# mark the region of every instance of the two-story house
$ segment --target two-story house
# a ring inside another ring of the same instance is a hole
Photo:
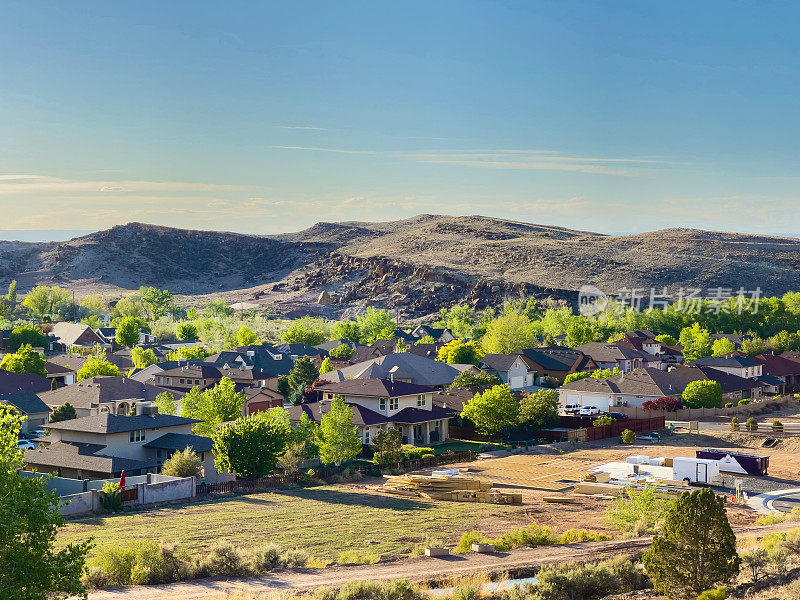
[[[329,411],[331,402],[336,395],[341,395],[346,403],[353,409],[354,417],[353,421],[364,444],[370,444],[379,429],[398,428],[405,443],[423,446],[440,443],[448,438],[448,420],[456,413],[433,403],[434,387],[387,379],[357,379],[333,383],[323,383],[314,388],[322,394],[322,401],[289,407],[291,422],[299,422],[304,413],[316,422],[320,422],[323,415]]]
[[[538,377],[537,373],[533,365],[529,364],[528,359],[524,354],[518,353],[516,354],[486,354],[482,358],[478,367],[482,370],[495,375],[512,390],[519,391],[534,386]]]
[[[731,354],[724,356],[712,356],[700,358],[691,363],[698,366],[704,366],[740,377],[749,378],[755,378],[763,375],[763,363],[745,356]]]
[[[211,438],[193,435],[191,429],[196,420],[178,416],[159,414],[156,407],[147,403],[137,405],[136,414],[131,416],[105,412],[91,416],[48,424],[49,435],[40,439],[40,449],[28,450],[25,455],[26,469],[55,474],[61,477],[84,479],[117,478],[124,470],[129,476],[158,471],[163,462],[174,452],[190,446],[200,457],[205,481],[216,481],[219,475],[214,465]]]
[[[96,332],[88,325],[77,323],[59,322],[52,325],[50,334],[54,339],[53,349],[64,352],[68,351],[73,347],[83,347],[90,348],[96,345],[99,345],[110,348],[112,344]]]
[[[660,358],[648,352],[611,343],[597,342],[590,342],[576,347],[576,349],[591,357],[600,369],[610,369],[617,368],[623,372],[629,372],[639,368],[661,368],[661,362]]]

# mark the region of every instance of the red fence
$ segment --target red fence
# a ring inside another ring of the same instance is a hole
[[[316,476],[323,479],[335,476],[345,471],[357,471],[363,474],[376,470],[389,470],[412,471],[433,467],[445,464],[471,461],[475,459],[476,453],[468,451],[448,452],[437,456],[380,465],[344,465],[340,467],[328,466],[314,469]],[[260,479],[248,480],[244,479],[212,484],[197,484],[197,495],[236,493],[244,493],[287,486],[297,484],[303,477],[302,473],[274,475]]]
[[[120,495],[123,502],[126,502],[138,499],[138,486],[134,486],[134,487],[127,489],[122,490]]]

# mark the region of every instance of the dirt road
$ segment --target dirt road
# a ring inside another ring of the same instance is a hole
[[[518,549],[509,552],[486,555],[472,553],[440,559],[422,557],[405,559],[375,565],[341,566],[276,573],[257,578],[227,579],[213,578],[165,585],[128,587],[103,590],[90,593],[89,600],[117,600],[122,599],[149,600],[193,600],[223,597],[227,594],[255,595],[278,590],[305,590],[320,587],[339,587],[350,581],[359,580],[384,581],[405,578],[412,580],[428,580],[479,572],[499,572],[534,567],[550,563],[596,560],[630,552],[642,551],[650,545],[651,537]],[[747,527],[735,528],[738,537],[745,538],[798,528],[798,522],[765,527]]]

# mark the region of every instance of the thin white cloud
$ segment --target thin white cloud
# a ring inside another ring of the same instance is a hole
[[[336,148],[316,147],[294,146],[278,145],[274,145],[270,147],[274,149],[308,151],[319,152],[323,152],[347,154],[374,155],[380,154],[382,152],[362,150],[353,150]]]
[[[210,192],[243,191],[253,189],[252,186],[171,181],[155,181],[133,180],[111,181],[69,179],[50,176],[21,174],[0,175],[0,195],[22,194],[29,193],[54,193],[131,192],[135,193],[148,192]]]
[[[280,125],[276,125],[275,127],[283,129],[294,130],[322,131],[328,131],[329,129],[327,128],[308,126]]]

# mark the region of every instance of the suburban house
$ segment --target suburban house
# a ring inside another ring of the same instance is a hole
[[[746,378],[755,378],[763,375],[763,366],[760,362],[745,356],[735,355],[731,354],[726,356],[712,356],[700,358],[693,362],[692,365],[704,366],[735,375]]]
[[[753,360],[758,361],[762,366],[762,377],[774,377],[782,380],[783,386],[778,389],[778,393],[794,393],[800,390],[800,358],[792,358],[785,355],[761,354],[753,357]]]
[[[19,374],[0,369],[0,395],[11,394],[19,392],[30,392],[37,393],[51,390],[51,383],[49,379],[36,374]]]
[[[426,343],[418,344],[407,346],[406,352],[434,360],[439,356],[439,349],[445,344],[439,343],[428,344]]]
[[[347,345],[354,349],[363,346],[363,344],[349,340],[341,338],[325,342],[314,347],[324,351],[327,353],[336,348],[342,345]]]
[[[116,342],[116,327],[102,327],[97,330],[98,335],[104,339],[109,345],[114,345]],[[149,345],[157,343],[158,338],[145,329],[141,327],[138,345]]]
[[[111,343],[96,332],[88,325],[77,323],[59,322],[52,325],[50,335],[54,337],[55,341],[53,346],[55,350],[66,352],[72,347],[85,347],[90,348],[96,345],[100,345],[106,347],[111,347]]]
[[[638,368],[649,367],[660,368],[662,362],[660,358],[648,352],[610,343],[598,342],[589,342],[576,348],[593,359],[599,368],[604,369],[618,368],[621,372],[629,372]]]
[[[70,385],[76,381],[76,375],[77,371],[69,367],[58,364],[49,360],[45,362],[46,376],[50,381],[55,381],[58,386]]]
[[[232,365],[226,364],[222,365],[205,362],[189,362],[179,361],[179,366],[156,372],[147,382],[151,384],[186,393],[194,387],[205,389],[215,386],[224,378],[229,378],[240,388],[277,386],[277,378],[263,372],[259,369],[250,367],[239,362]]]
[[[79,370],[88,360],[92,353],[87,351],[87,355],[74,352],[57,354],[47,357],[47,361],[64,369],[65,385],[68,372],[76,375]],[[125,372],[133,368],[133,363],[129,355],[123,355],[116,353],[112,353],[110,347],[106,347],[105,352],[105,357],[110,363],[115,365],[119,368],[121,372]],[[57,369],[54,368],[54,374]]]
[[[452,332],[446,328],[437,328],[426,325],[420,325],[412,330],[411,335],[418,340],[429,336],[433,338],[435,342],[442,343],[447,343],[456,339]]]
[[[682,349],[676,346],[669,346],[655,339],[656,334],[648,330],[634,330],[636,331],[626,333],[622,339],[613,343],[618,346],[630,348],[651,354],[660,358],[662,363],[663,368],[683,362],[683,356]]]
[[[227,366],[232,369],[241,367],[245,370],[254,369],[260,372],[262,378],[272,378],[290,374],[294,361],[289,357],[268,344],[263,344],[235,348],[230,350],[225,350],[217,354],[207,357],[206,362],[222,367]]]
[[[496,376],[512,390],[518,391],[534,386],[538,378],[535,368],[528,363],[528,359],[524,354],[519,353],[515,354],[485,354],[478,365],[480,369]]]
[[[9,405],[15,407],[23,417],[27,418],[22,424],[21,433],[28,434],[48,424],[49,421],[50,409],[39,397],[36,393],[30,392],[15,392],[17,393],[4,394],[0,395],[0,404]]]
[[[597,370],[598,366],[591,358],[579,350],[560,346],[553,346],[522,350],[518,353],[526,357],[527,363],[537,376],[534,380],[535,382],[543,377],[549,377],[561,384],[567,375],[571,373]]]
[[[317,422],[330,410],[330,404],[335,395],[341,395],[346,403],[353,409],[355,425],[364,444],[370,444],[379,429],[396,428],[400,430],[404,443],[423,446],[440,443],[448,438],[448,419],[454,415],[454,411],[433,404],[433,395],[435,391],[432,387],[390,379],[356,379],[333,383],[321,383],[314,388],[323,395],[322,401],[289,407],[291,422],[298,422],[304,413]]]
[[[317,356],[327,356],[328,352],[315,347],[300,343],[282,343],[275,346],[278,351],[294,360],[304,356],[310,357]]]
[[[285,402],[284,396],[274,389],[267,387],[261,388],[247,388],[242,391],[247,397],[242,409],[242,413],[245,417],[256,413],[269,410],[278,407],[283,407]]]
[[[710,335],[711,342],[722,339],[726,339],[732,342],[737,350],[741,349],[742,343],[744,341],[752,339],[752,336],[748,334],[742,334],[744,335],[736,334],[714,333]]]
[[[219,475],[214,465],[211,439],[191,434],[191,427],[197,420],[178,416],[158,414],[156,407],[144,403],[137,406],[136,414],[131,416],[106,412],[86,417],[48,424],[49,435],[40,439],[41,445],[38,450],[28,450],[25,455],[26,468],[78,479],[102,479],[119,477],[123,470],[130,476],[158,471],[165,460],[175,451],[190,447],[200,455],[205,481],[216,481]]]
[[[323,379],[333,382],[341,382],[351,379],[390,379],[439,388],[447,387],[452,383],[456,376],[465,370],[478,370],[472,365],[451,365],[409,353],[393,353],[324,374]]]
[[[671,397],[680,398],[689,381],[704,380],[711,380],[719,382],[723,393],[723,402],[734,402],[746,398],[757,400],[761,398],[763,384],[753,379],[747,379],[702,366],[683,366],[666,371],[653,367],[640,368],[604,379],[587,378],[564,385],[559,389],[559,401],[562,407],[566,405],[593,406],[604,412],[619,406],[641,407],[644,402],[662,397]]]
[[[114,377],[96,376],[75,384],[39,394],[42,401],[52,409],[67,403],[71,404],[75,409],[78,417],[86,417],[103,413],[127,415],[140,403],[153,402],[158,394],[167,391],[166,389],[137,381],[127,377]],[[182,398],[182,393],[172,392],[176,400]]]

